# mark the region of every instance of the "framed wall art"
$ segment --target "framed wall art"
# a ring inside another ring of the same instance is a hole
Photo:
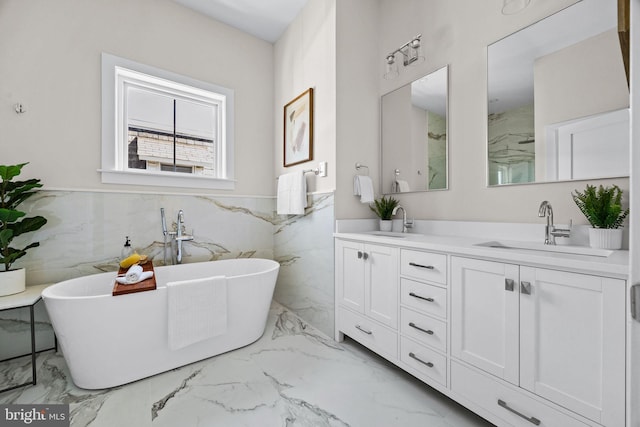
[[[313,160],[313,88],[310,88],[284,106],[284,146],[283,163],[284,167],[290,166],[308,161]]]

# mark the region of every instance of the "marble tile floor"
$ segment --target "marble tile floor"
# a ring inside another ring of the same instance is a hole
[[[245,426],[251,427],[300,426],[371,427],[384,426],[459,427],[492,426],[485,421],[349,339],[342,343],[337,343],[306,323],[278,303],[273,302],[265,334],[258,341],[246,347],[123,386],[102,390],[82,390],[72,384],[63,357],[50,351],[37,355],[38,384],[0,394],[0,403],[66,403],[70,405],[71,425],[75,427],[185,427],[208,426],[224,427]],[[30,369],[28,357],[0,364],[0,384],[16,383],[30,379]]]

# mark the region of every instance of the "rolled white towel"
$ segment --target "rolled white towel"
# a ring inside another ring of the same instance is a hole
[[[125,274],[125,279],[126,277],[127,282],[133,283],[138,281],[140,277],[143,272],[143,268],[139,265],[137,264],[133,264],[128,270]]]
[[[152,271],[145,271],[147,272],[142,272],[137,278],[136,280],[132,281],[128,281],[126,276],[122,276],[116,277],[116,281],[121,284],[125,285],[138,283],[145,280],[150,278],[154,276]]]
[[[116,281],[121,284],[134,284],[147,279],[153,276],[153,271],[144,272],[142,266],[135,264],[130,267],[124,275],[116,278]]]

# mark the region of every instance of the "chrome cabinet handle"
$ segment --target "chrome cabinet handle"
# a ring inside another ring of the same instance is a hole
[[[363,253],[362,251],[358,251],[357,254],[358,259],[361,259],[363,257]]]
[[[526,420],[535,425],[540,425],[541,421],[538,419],[534,417],[529,417],[512,408],[510,408],[506,402],[500,399],[497,400],[498,405],[507,410]]]
[[[363,259],[366,260],[369,258],[369,254],[365,252],[363,252]]]
[[[522,281],[521,284],[521,294],[526,295],[531,295],[531,283],[526,281]]]
[[[412,322],[410,322],[409,325],[411,327],[428,334],[431,335],[432,335],[435,333],[431,330],[427,330],[420,327],[416,325]]]
[[[372,335],[372,331],[367,331],[369,330],[364,329],[359,325],[355,325],[356,328],[362,332],[366,333],[364,334]]]
[[[433,363],[429,362],[427,362],[419,358],[412,352],[410,352],[408,356],[419,362],[431,368],[434,366]]]
[[[415,298],[421,299],[430,302],[434,302],[434,299],[429,297],[424,297],[416,294],[412,292],[410,292],[409,295]]]
[[[515,288],[515,281],[512,279],[505,279],[505,290],[513,292]]]
[[[410,262],[409,265],[412,266],[416,267],[421,268],[432,270],[436,268],[435,267],[431,265],[423,265],[412,262]]]

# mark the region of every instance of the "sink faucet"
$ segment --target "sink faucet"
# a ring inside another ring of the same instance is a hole
[[[545,228],[545,238],[544,245],[556,245],[555,238],[558,237],[570,237],[570,229],[564,229],[556,228],[553,223],[553,210],[551,204],[547,201],[543,201],[540,205],[538,215],[540,217],[546,217],[547,222]]]
[[[183,253],[182,245],[184,241],[188,241],[193,240],[193,236],[185,234],[184,215],[183,210],[179,210],[177,219],[176,230],[176,234],[175,238],[177,245],[177,254],[176,261],[179,265],[182,261]]]
[[[406,210],[403,207],[399,205],[393,209],[392,214],[394,216],[395,216],[398,210],[402,208],[403,216],[402,221],[403,227],[402,232],[405,233],[407,232],[408,228],[412,228],[413,224],[413,220],[407,220]]]

